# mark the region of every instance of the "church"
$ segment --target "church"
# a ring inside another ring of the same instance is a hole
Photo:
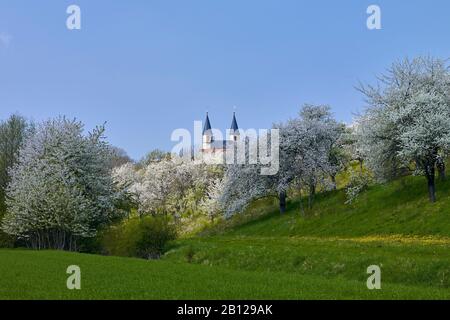
[[[216,140],[214,136],[213,131],[209,117],[208,112],[207,112],[202,134],[202,145],[201,152],[204,157],[210,158],[221,159],[226,152],[228,148],[234,147],[234,143],[239,140],[240,135],[235,112],[233,114],[231,125],[229,131],[227,129],[228,139],[224,140]]]

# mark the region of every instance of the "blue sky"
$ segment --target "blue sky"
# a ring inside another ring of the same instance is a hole
[[[337,0],[302,1],[298,0],[159,0],[113,0],[57,0],[0,0],[0,120],[15,112],[37,121],[60,115],[75,117],[84,122],[87,129],[107,121],[107,137],[111,143],[123,148],[136,160],[155,147],[170,150],[174,143],[170,141],[171,132],[178,127],[193,130],[193,120],[203,120],[205,111],[209,111],[213,127],[225,130],[230,124],[234,105],[239,125],[244,128],[269,128],[272,123],[285,120],[296,115],[301,103],[328,103],[339,120],[350,122],[353,114],[364,107],[363,97],[353,88],[359,81],[370,82],[396,59],[426,54],[446,58],[450,57],[450,2],[446,0],[397,0],[393,1]],[[66,8],[71,4],[79,5],[82,12],[82,31],[69,31],[66,27]],[[366,9],[371,4],[380,5],[382,14],[382,30],[368,30],[366,26]]]

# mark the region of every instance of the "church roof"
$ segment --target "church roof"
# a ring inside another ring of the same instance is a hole
[[[233,117],[231,125],[231,129],[230,127],[232,133],[234,133],[234,132],[239,130],[238,125],[236,119],[235,112],[233,112]]]
[[[206,117],[204,126],[203,131],[203,135],[210,135],[212,134],[212,130],[208,114],[208,111],[206,114]]]

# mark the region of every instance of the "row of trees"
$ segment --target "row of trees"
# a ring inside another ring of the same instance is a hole
[[[294,190],[301,193],[304,189],[308,194],[308,207],[312,206],[314,197],[319,186],[325,189],[336,189],[336,174],[345,167],[349,159],[342,146],[346,143],[347,130],[344,124],[337,122],[333,117],[329,106],[323,105],[306,105],[299,111],[299,116],[284,123],[273,126],[280,130],[279,172],[275,175],[267,176],[259,174],[260,165],[232,165],[227,169],[222,197],[220,199],[226,210],[228,216],[240,211],[253,200],[264,197],[273,196],[279,199],[281,214],[286,210],[286,199],[288,191]]]
[[[6,235],[37,249],[48,248],[78,250],[80,240],[95,237],[99,230],[134,215],[140,218],[148,216],[166,216],[173,222],[179,223],[200,212],[213,220],[221,212],[214,207],[211,191],[216,190],[223,174],[223,168],[183,160],[173,155],[156,150],[135,165],[123,150],[109,145],[104,137],[104,127],[100,126],[85,135],[82,122],[61,117],[36,124],[28,123],[24,118],[15,115],[0,125],[1,213],[0,217],[2,237]]]
[[[129,198],[132,208],[136,209],[139,216],[152,215],[161,215],[170,216],[177,220],[188,217],[201,211],[205,212],[212,219],[220,213],[211,209],[205,204],[210,202],[208,195],[215,189],[220,182],[223,175],[223,168],[219,166],[213,166],[200,162],[188,161],[175,155],[167,155],[157,158],[136,164],[128,163],[113,170],[113,177],[120,189],[125,190]]]
[[[281,212],[286,211],[286,199],[290,193],[307,193],[308,207],[312,207],[317,190],[336,190],[336,176],[354,161],[359,161],[360,175],[353,183],[369,181],[361,174],[369,169],[380,182],[412,172],[426,176],[430,200],[435,201],[435,170],[445,179],[445,163],[450,147],[450,79],[448,67],[444,61],[431,58],[419,58],[394,64],[375,86],[360,86],[359,90],[366,95],[368,106],[351,127],[335,120],[328,105],[304,105],[296,118],[274,125],[280,133],[279,170],[276,175],[260,175],[262,164],[217,166],[184,159],[156,150],[138,163],[133,163],[123,150],[109,146],[104,137],[103,125],[84,135],[82,122],[60,118],[33,125],[18,116],[12,116],[8,121],[0,123],[0,210],[1,230],[35,248],[52,248],[77,250],[77,240],[94,237],[100,228],[134,214],[138,217],[164,216],[181,223],[192,215],[201,214],[213,219],[223,213],[225,218],[242,211],[249,203],[261,197],[278,197]],[[351,194],[357,194],[363,187],[351,184]]]
[[[156,151],[151,153],[137,164],[128,163],[114,170],[113,175],[119,186],[127,190],[133,207],[137,208],[138,215],[170,215],[176,219],[182,218],[183,213],[186,217],[198,211],[213,219],[221,213],[228,217],[243,210],[251,201],[262,197],[273,196],[279,198],[281,212],[286,211],[286,199],[289,191],[295,188],[297,192],[308,191],[308,207],[312,206],[315,194],[318,189],[336,189],[336,174],[348,165],[350,158],[343,145],[348,144],[349,131],[344,124],[338,122],[332,117],[330,106],[320,105],[305,105],[301,110],[298,117],[274,126],[280,130],[280,169],[276,175],[260,175],[262,165],[235,164],[226,166],[210,165]],[[253,147],[258,147],[254,144],[247,143],[247,149]]]
[[[387,73],[379,77],[379,83],[375,86],[360,86],[359,90],[365,95],[368,106],[364,113],[358,117],[352,126],[345,126],[334,119],[328,106],[305,105],[300,111],[299,116],[275,127],[280,129],[280,170],[276,176],[258,176],[258,165],[231,166],[226,173],[224,191],[220,200],[225,206],[227,216],[240,211],[252,201],[261,197],[274,196],[279,198],[280,212],[285,212],[286,196],[288,191],[306,191],[308,195],[308,204],[311,208],[318,185],[324,190],[336,188],[336,174],[348,166],[351,160],[359,161],[360,167],[359,177],[352,177],[352,182],[366,184],[368,179],[363,170],[363,162],[379,181],[386,181],[411,172],[426,177],[430,201],[436,201],[435,173],[437,169],[441,178],[445,180],[445,160],[447,159],[450,145],[450,73],[445,61],[429,57],[420,57],[415,59],[394,63]],[[356,193],[363,187],[349,184],[349,194]]]

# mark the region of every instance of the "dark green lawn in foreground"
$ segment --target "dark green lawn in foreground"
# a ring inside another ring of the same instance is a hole
[[[110,257],[51,251],[38,252],[18,250],[0,250],[0,299],[7,299],[339,299],[362,299],[431,298],[450,299],[450,291],[416,286],[407,286],[387,284],[380,291],[370,291],[366,288],[365,281],[351,281],[339,278],[331,279],[314,276],[305,276],[281,272],[251,272],[183,263],[176,263],[165,261],[148,261],[136,259]],[[66,288],[66,267],[73,264],[80,265],[82,276],[82,289],[78,291],[71,291]]]

